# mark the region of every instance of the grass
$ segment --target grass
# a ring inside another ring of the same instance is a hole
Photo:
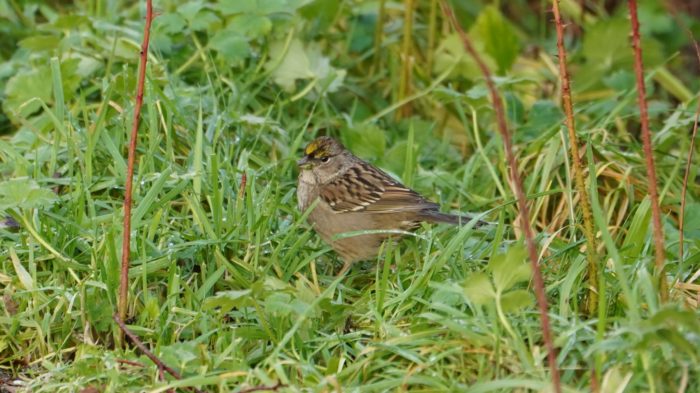
[[[142,13],[139,7],[113,3],[48,4],[16,20],[15,30],[2,32],[22,42],[1,58],[12,76],[2,76],[4,127],[12,131],[0,138],[0,206],[6,217],[0,232],[0,283],[4,307],[0,307],[0,388],[18,379],[26,392],[71,392],[92,386],[102,391],[166,391],[169,387],[196,386],[207,391],[234,391],[282,382],[284,391],[544,391],[550,384],[538,317],[528,283],[508,275],[526,261],[517,252],[520,234],[511,227],[517,212],[508,184],[502,146],[482,83],[439,26],[429,22],[430,2],[416,2],[413,45],[417,58],[410,90],[412,117],[396,120],[394,97],[402,80],[400,10],[386,1],[380,53],[375,52],[373,12],[362,10],[370,5],[343,3],[326,11],[313,7],[233,12],[217,2],[196,10],[178,2],[157,3],[134,185],[128,325],[162,360],[182,373],[183,380],[159,380],[157,367],[133,348],[115,349],[117,330],[111,318],[116,310],[121,243],[123,191]],[[456,10],[467,26],[482,23],[472,34],[495,29],[515,29],[521,43],[545,48],[536,56],[523,51],[497,83],[504,94],[538,241],[564,392],[591,391],[594,383],[606,392],[625,385],[627,391],[682,391],[695,392],[700,372],[697,284],[688,280],[699,268],[698,184],[689,184],[686,218],[686,258],[678,261],[677,217],[683,171],[697,96],[685,101],[652,80],[661,68],[693,92],[700,86],[673,46],[649,64],[650,105],[666,245],[668,277],[677,280],[669,304],[660,305],[653,275],[653,242],[632,75],[602,42],[597,49],[615,64],[591,76],[595,54],[575,45],[570,53],[579,137],[587,142],[588,180],[602,266],[598,315],[584,316],[586,251],[556,91],[553,30],[530,29],[526,8],[520,20],[505,12],[503,21],[476,22],[485,5],[471,1]],[[343,279],[334,275],[342,264],[309,228],[295,204],[296,160],[304,144],[319,133],[339,136],[357,154],[383,167],[451,211],[486,212],[495,225],[491,230],[427,225],[397,245],[387,245],[380,260],[356,264]],[[294,79],[291,92],[281,87],[279,68],[294,71],[275,50],[285,47],[313,62],[328,60],[334,69],[312,68],[315,77]],[[261,16],[273,22],[268,31],[245,32],[250,53],[229,29],[236,17],[262,27]],[[432,28],[437,48],[428,72],[423,54]],[[329,91],[340,70],[346,72],[341,88]],[[623,8],[597,18],[613,24]],[[583,26],[590,38],[602,27],[593,23]],[[657,30],[652,38],[660,41],[674,31]],[[478,297],[490,288],[499,296]]]

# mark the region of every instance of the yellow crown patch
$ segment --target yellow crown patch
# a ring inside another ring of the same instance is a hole
[[[305,150],[305,155],[315,158],[321,158],[325,157],[329,155],[329,145],[327,141],[323,140],[317,140],[319,139],[313,141],[308,144]]]
[[[308,144],[305,150],[305,154],[308,155],[313,155],[315,151],[319,148],[319,143],[318,145],[317,141],[312,141],[312,142]]]

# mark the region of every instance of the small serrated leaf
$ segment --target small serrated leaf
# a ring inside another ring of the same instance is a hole
[[[48,51],[55,50],[59,45],[60,41],[60,37],[52,35],[34,35],[21,40],[18,44],[21,47],[28,50],[36,52],[41,51]]]
[[[255,0],[222,0],[216,4],[216,8],[225,15],[229,15],[241,13],[252,13],[257,11],[257,5]]]
[[[340,88],[345,76],[345,70],[335,68],[331,66],[330,59],[322,54],[320,45],[305,45],[298,38],[294,38],[287,47],[284,42],[275,42],[270,45],[270,59],[266,65],[267,70],[271,72],[275,82],[289,92],[294,92],[296,80],[316,79],[319,83],[317,87],[323,91],[332,92]]]
[[[268,34],[272,28],[272,21],[267,16],[253,15],[237,15],[231,19],[227,28],[226,29],[251,39],[261,37]]]
[[[373,124],[365,124],[361,123],[343,130],[341,137],[344,144],[359,157],[366,159],[378,159],[384,156],[386,145],[386,131]]]
[[[209,43],[210,47],[218,52],[227,60],[231,62],[237,62],[246,59],[250,53],[250,47],[246,38],[238,33],[227,29],[220,31],[213,36]]]
[[[489,264],[489,268],[493,274],[495,287],[497,291],[502,292],[509,289],[518,282],[529,280],[531,276],[531,270],[529,265],[526,260],[526,251],[521,243],[510,248],[504,256],[504,254],[496,255]]]
[[[531,305],[533,304],[533,300],[532,296],[530,292],[526,290],[514,290],[508,292],[501,296],[500,301],[502,308],[505,312],[513,312]]]
[[[268,70],[272,71],[274,81],[288,91],[294,91],[295,84],[296,79],[305,79],[313,77],[313,73],[311,70],[310,61],[305,52],[302,42],[294,38],[287,49],[283,42],[275,42],[270,45],[270,60],[267,65]]]
[[[153,21],[154,28],[168,34],[175,34],[183,32],[187,25],[186,19],[181,15],[177,13],[170,13],[160,16]]]
[[[203,310],[208,310],[220,307],[223,313],[227,312],[235,307],[244,307],[249,305],[249,301],[252,291],[250,288],[245,290],[233,290],[218,292],[216,296],[205,299],[202,306]]]
[[[476,41],[483,43],[485,51],[497,62],[499,74],[504,74],[511,68],[517,57],[520,51],[520,43],[514,28],[495,6],[487,6],[481,12],[470,32],[474,37]]]
[[[39,67],[34,69],[17,73],[8,80],[5,85],[4,100],[2,104],[3,110],[8,114],[20,117],[27,117],[37,111],[41,106],[41,102],[47,102],[51,100],[52,93],[51,82],[51,75],[48,67]]]
[[[26,209],[43,207],[53,202],[57,199],[55,194],[50,190],[40,188],[38,184],[33,180],[25,178],[19,179],[12,179],[4,182],[0,182],[0,211],[8,209],[19,208]]]
[[[285,316],[290,314],[294,311],[297,306],[292,300],[291,295],[281,292],[275,292],[266,298],[264,304],[266,313],[275,314]]]
[[[473,303],[479,305],[483,305],[491,302],[495,295],[492,285],[487,275],[484,273],[479,272],[472,275],[464,281],[463,288],[465,296]]]

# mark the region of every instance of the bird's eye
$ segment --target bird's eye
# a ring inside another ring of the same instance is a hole
[[[325,163],[329,162],[330,158],[330,157],[325,156],[327,157],[323,157],[319,160],[323,163]]]

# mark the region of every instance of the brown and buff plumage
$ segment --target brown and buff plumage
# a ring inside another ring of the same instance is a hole
[[[394,230],[407,231],[414,230],[423,222],[457,224],[466,223],[472,218],[439,212],[439,205],[430,201],[403,185],[381,170],[355,156],[334,138],[324,136],[316,139],[306,146],[303,158],[297,162],[300,169],[297,192],[298,206],[302,213],[318,200],[308,217],[309,222],[324,241],[330,245],[345,262],[344,271],[355,261],[375,258],[383,241],[396,234],[378,233],[353,235],[349,232],[373,230]]]

